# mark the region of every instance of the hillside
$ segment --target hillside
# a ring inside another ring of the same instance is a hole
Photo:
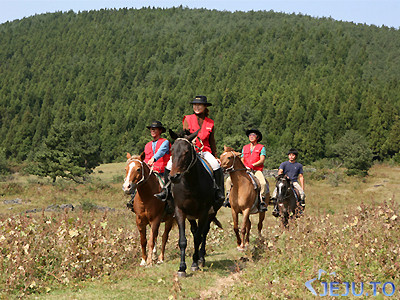
[[[32,158],[53,124],[85,120],[94,124],[98,131],[91,133],[99,140],[103,162],[120,160],[125,151],[139,152],[149,138],[146,126],[154,119],[161,120],[168,128],[179,129],[183,114],[191,112],[189,101],[196,95],[204,93],[212,104],[210,116],[216,121],[216,138],[219,152],[224,144],[239,148],[246,140],[243,130],[257,126],[263,133],[270,153],[280,153],[289,146],[297,147],[301,151],[303,161],[308,162],[328,156],[330,147],[349,129],[355,129],[367,139],[376,159],[384,159],[399,153],[400,107],[400,31],[392,28],[371,26],[272,12],[224,12],[179,7],[168,9],[128,9],[44,14],[0,25],[0,144],[9,159],[20,161]]]

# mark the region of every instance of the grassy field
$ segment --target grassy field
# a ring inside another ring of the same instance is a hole
[[[347,177],[339,170],[319,170],[305,174],[306,182],[307,206],[305,216],[290,223],[289,230],[284,228],[268,211],[261,240],[256,235],[257,216],[252,216],[252,234],[250,247],[244,252],[237,252],[229,209],[222,208],[217,215],[224,228],[212,227],[208,239],[206,268],[196,273],[189,271],[186,278],[176,278],[176,272],[179,265],[178,230],[174,227],[168,244],[165,263],[151,267],[140,267],[140,246],[133,213],[124,207],[128,199],[121,191],[124,163],[103,165],[96,169],[90,181],[82,185],[60,180],[54,184],[34,177],[16,176],[0,183],[0,246],[2,253],[0,260],[0,298],[29,297],[37,299],[293,299],[311,299],[316,298],[304,284],[315,278],[312,285],[316,293],[323,295],[326,281],[332,295],[346,295],[346,282],[349,283],[349,298],[358,298],[354,294],[376,295],[376,299],[390,298],[400,299],[399,219],[398,178],[400,167],[376,164],[365,178]],[[44,211],[48,206],[70,204],[80,208],[73,211]],[[187,264],[191,265],[192,239],[188,233]],[[319,269],[337,276],[325,274],[318,278]],[[397,288],[391,298],[392,289],[392,285]]]

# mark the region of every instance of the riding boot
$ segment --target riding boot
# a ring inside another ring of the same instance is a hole
[[[303,214],[305,209],[305,199],[301,197],[300,196],[299,203],[300,211],[299,209],[300,214]]]
[[[164,186],[161,191],[160,193],[154,194],[154,196],[160,200],[165,201],[166,201],[170,193],[171,186],[169,178],[170,170],[169,170],[165,168],[164,175]]]
[[[226,195],[224,203],[221,205],[224,207],[226,207],[230,208],[231,206],[230,207],[229,197],[230,193],[229,191]]]
[[[268,210],[267,206],[265,202],[265,197],[263,196],[261,196],[260,201],[259,210],[262,212],[266,212]]]
[[[137,189],[135,189],[133,193],[131,195],[131,200],[130,198],[129,202],[126,203],[126,206],[133,211],[134,211],[133,209],[134,199],[136,195],[137,191]]]
[[[277,205],[275,205],[273,211],[272,210],[272,215],[275,217],[279,217],[279,211],[277,207]]]
[[[224,191],[224,175],[222,169],[223,168],[220,168],[214,171],[215,185],[215,202],[213,206],[215,211],[217,211],[223,204],[225,200]]]

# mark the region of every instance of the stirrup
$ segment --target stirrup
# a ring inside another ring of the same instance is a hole
[[[265,202],[263,201],[261,201],[259,207],[260,205],[259,210],[259,211],[264,212],[268,211],[268,208]]]

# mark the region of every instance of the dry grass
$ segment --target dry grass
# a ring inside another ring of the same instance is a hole
[[[29,179],[0,183],[0,237],[2,282],[0,296],[19,296],[32,294],[39,298],[78,299],[133,298],[166,299],[170,298],[196,299],[264,299],[268,298],[307,299],[313,297],[304,285],[307,280],[314,278],[319,269],[337,273],[339,282],[393,281],[396,285],[399,281],[398,241],[400,237],[399,218],[399,198],[395,196],[400,185],[396,181],[400,168],[383,165],[375,165],[367,178],[344,177],[339,170],[332,170],[330,174],[335,179],[332,183],[329,178],[319,181],[306,179],[307,208],[305,217],[293,222],[287,231],[282,228],[279,221],[268,213],[264,224],[263,239],[256,239],[257,216],[252,217],[252,234],[251,245],[245,253],[236,251],[230,211],[222,208],[218,216],[224,227],[223,231],[213,227],[208,238],[207,251],[207,266],[200,272],[191,274],[183,280],[175,277],[179,262],[178,239],[177,229],[173,230],[167,248],[166,264],[145,269],[138,267],[139,257],[138,237],[133,215],[124,206],[127,199],[121,191],[122,180],[117,182],[123,173],[124,163],[101,166],[96,171],[92,180],[83,186],[63,181],[55,184]],[[50,204],[78,204],[89,203],[116,209],[107,213],[94,211],[21,213],[33,208],[45,208]],[[188,245],[187,263],[191,261],[192,238],[188,235]],[[4,204],[4,200],[22,198],[22,204]]]

